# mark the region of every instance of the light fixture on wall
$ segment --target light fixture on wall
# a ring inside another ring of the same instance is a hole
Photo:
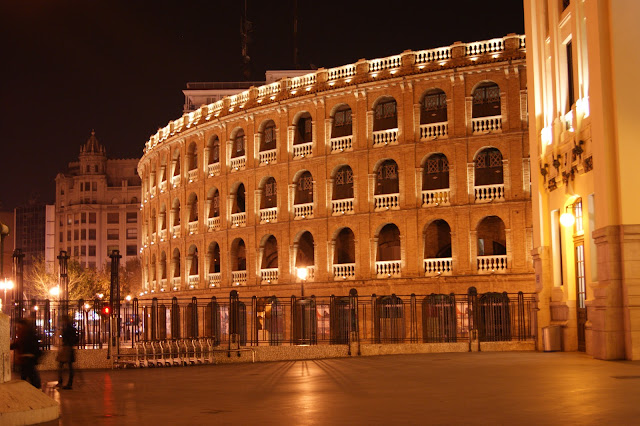
[[[575,221],[575,217],[572,211],[569,210],[573,210],[573,206],[572,205],[570,206],[566,206],[566,211],[560,217],[560,223],[565,227],[570,227],[574,225]]]

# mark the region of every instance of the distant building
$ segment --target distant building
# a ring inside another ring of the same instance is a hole
[[[24,256],[24,272],[25,280],[24,291],[27,298],[30,297],[31,284],[28,280],[28,272],[34,261],[40,259],[44,259],[46,263],[46,267],[47,271],[53,272],[55,256],[53,241],[55,217],[55,206],[42,204],[29,204],[24,206],[18,207],[14,210],[13,239],[15,249],[21,249]],[[12,268],[12,260],[10,260],[8,272],[5,265],[5,274],[11,274]]]
[[[55,253],[65,249],[71,258],[77,260],[85,267],[102,268],[113,250],[119,250],[122,257],[122,263],[137,257],[139,248],[140,225],[139,220],[141,181],[137,174],[138,159],[107,159],[105,148],[101,145],[92,130],[91,136],[81,148],[78,161],[70,162],[67,171],[56,176],[56,196]]]

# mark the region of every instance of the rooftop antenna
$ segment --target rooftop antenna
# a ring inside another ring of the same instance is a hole
[[[247,0],[245,0],[244,3],[243,13],[241,21],[241,52],[243,64],[243,75],[246,81],[251,79],[251,74],[250,57],[248,53],[248,45],[251,41],[250,36],[251,31],[252,33],[252,23],[247,18]]]

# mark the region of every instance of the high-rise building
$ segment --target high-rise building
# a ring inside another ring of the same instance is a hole
[[[68,255],[85,267],[102,268],[113,250],[119,250],[124,262],[138,257],[140,246],[139,242],[140,230],[139,214],[140,206],[140,179],[137,173],[138,159],[108,159],[105,150],[92,131],[89,139],[81,147],[78,161],[70,162],[67,171],[56,176],[56,196],[55,253],[65,249]]]
[[[640,133],[640,87],[637,76],[640,54],[636,46],[640,36],[640,2],[632,0],[524,0],[527,43],[527,75],[531,123],[530,136],[533,195],[534,254],[537,290],[539,294],[539,327],[560,326],[563,350],[582,350],[600,359],[640,359],[640,205],[636,191],[638,176],[636,160],[640,155],[640,145],[637,140]]]

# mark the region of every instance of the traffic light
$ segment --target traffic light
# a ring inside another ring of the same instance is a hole
[[[110,305],[104,305],[101,312],[103,316],[108,317],[111,315],[111,309]]]

